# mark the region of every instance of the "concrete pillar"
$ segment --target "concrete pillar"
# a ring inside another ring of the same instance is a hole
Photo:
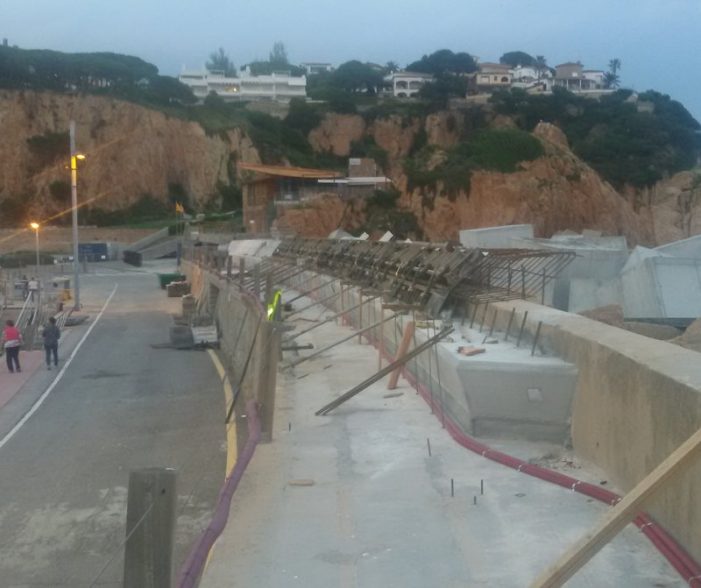
[[[261,325],[261,331],[258,336],[256,353],[257,357],[255,376],[255,391],[260,413],[261,423],[261,442],[268,442],[272,441],[274,421],[277,367],[280,354],[280,333],[273,322],[265,321]]]
[[[129,479],[125,551],[123,588],[171,588],[172,560],[177,499],[176,488],[176,470],[167,468],[149,468],[131,471]]]

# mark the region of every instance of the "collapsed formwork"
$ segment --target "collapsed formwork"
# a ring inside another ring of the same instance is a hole
[[[452,243],[435,244],[431,243],[375,242],[352,240],[288,239],[281,242],[274,254],[274,259],[334,277],[380,295],[387,301],[395,301],[422,308],[431,316],[437,316],[444,310],[465,309],[467,304],[516,299],[544,300],[546,288],[576,256],[571,252],[518,249],[468,249]]]

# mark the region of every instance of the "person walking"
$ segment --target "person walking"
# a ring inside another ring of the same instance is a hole
[[[43,332],[44,350],[45,348],[47,370],[51,370],[51,357],[53,356],[54,367],[58,365],[58,358],[57,356],[58,344],[60,337],[60,330],[56,323],[56,319],[53,317],[49,317],[49,324],[44,327]]]
[[[35,293],[38,297],[39,286],[39,282],[37,278],[33,277],[28,281],[28,288],[32,303],[35,299]]]
[[[7,367],[10,373],[21,372],[21,368],[19,358],[19,354],[22,338],[20,331],[15,326],[13,320],[7,320],[6,325],[3,331],[3,346],[6,356]]]

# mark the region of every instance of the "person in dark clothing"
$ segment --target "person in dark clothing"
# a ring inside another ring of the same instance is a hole
[[[57,356],[58,344],[60,337],[60,330],[56,324],[56,319],[53,317],[49,317],[49,324],[44,327],[43,334],[44,347],[46,356],[47,369],[51,370],[51,357],[53,356],[54,367],[58,365],[58,358]]]

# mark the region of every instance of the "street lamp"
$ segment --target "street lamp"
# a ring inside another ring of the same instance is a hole
[[[70,121],[69,131],[70,139],[70,158],[71,180],[72,229],[73,247],[74,292],[74,310],[80,310],[79,277],[79,265],[78,218],[77,189],[77,160],[85,160],[85,155],[76,152],[75,139],[75,121]]]
[[[36,274],[38,280],[39,272],[40,259],[39,246],[39,230],[40,226],[39,223],[31,222],[30,226],[35,232],[35,240],[36,262]]]

